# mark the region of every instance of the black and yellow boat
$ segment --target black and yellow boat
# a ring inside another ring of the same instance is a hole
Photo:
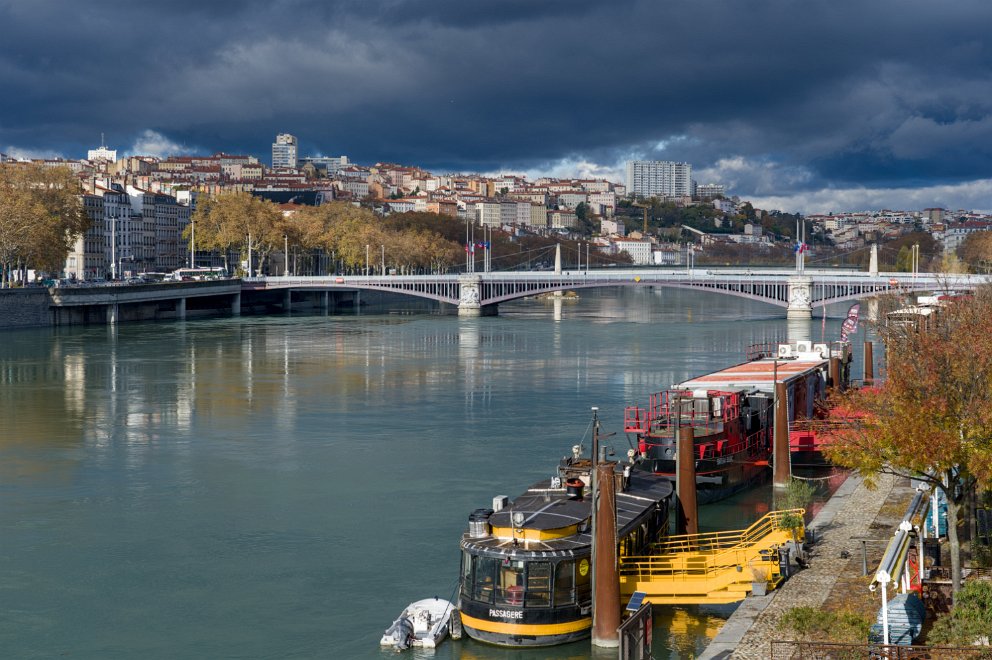
[[[462,558],[459,605],[462,627],[472,639],[503,646],[546,646],[574,641],[590,636],[592,624],[592,538],[590,488],[592,469],[591,460],[579,457],[581,450],[574,448],[572,457],[563,458],[556,476],[533,485],[512,502],[504,497],[494,498],[492,509],[477,509],[469,516],[469,529],[461,540]],[[666,533],[672,487],[670,481],[629,463],[617,463],[614,472],[619,556],[645,554],[648,545]]]

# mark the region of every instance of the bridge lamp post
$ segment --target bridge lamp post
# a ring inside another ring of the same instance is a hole
[[[385,269],[384,250],[384,245],[381,245],[381,273],[384,277],[386,273]]]
[[[366,263],[365,276],[368,277],[370,272],[369,268],[370,268],[369,254],[370,246],[368,243],[366,246]]]
[[[284,233],[284,277],[288,277],[288,262],[289,258],[288,247],[288,235]]]

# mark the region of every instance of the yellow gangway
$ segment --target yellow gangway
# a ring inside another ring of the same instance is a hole
[[[722,604],[740,601],[748,595],[754,582],[764,582],[772,589],[782,581],[778,549],[791,540],[803,541],[805,529],[802,523],[805,509],[791,509],[770,512],[746,529],[742,530],[673,536],[653,546],[651,554],[646,556],[629,556],[621,558],[619,568],[621,593],[624,600],[636,591],[645,592],[648,600],[655,604]],[[798,517],[799,528],[786,527],[784,523],[795,522]]]

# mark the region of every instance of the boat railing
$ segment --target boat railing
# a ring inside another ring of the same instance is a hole
[[[776,341],[778,342],[767,342],[752,344],[746,347],[745,352],[745,360],[749,362],[770,357],[777,357],[779,345],[786,342]]]
[[[765,442],[767,433],[763,431],[758,431],[743,439],[737,438],[722,438],[700,442],[698,438],[702,435],[697,433],[694,450],[696,457],[700,460],[715,459],[723,456],[734,455],[744,452],[751,454]],[[641,443],[642,451],[646,452],[654,448],[665,446],[663,442],[652,442],[646,438],[642,438]]]
[[[736,420],[741,415],[738,394],[734,392],[709,391],[705,398],[695,398],[689,390],[669,390],[650,395],[648,409],[632,406],[625,408],[624,428],[627,433],[661,435],[673,433],[675,429],[685,426],[693,427],[697,436],[714,435],[723,431],[726,423]]]
[[[778,559],[777,553],[769,552],[772,545],[777,545],[792,537],[794,532],[785,526],[785,519],[790,516],[798,516],[801,521],[806,510],[800,508],[775,511],[768,513],[745,530],[714,532],[673,536],[651,546],[652,555],[624,557],[620,562],[620,576],[650,576],[650,579],[695,580],[708,577],[735,567],[762,565],[766,563],[770,566],[777,565]],[[795,533],[796,538],[802,539],[801,529]]]

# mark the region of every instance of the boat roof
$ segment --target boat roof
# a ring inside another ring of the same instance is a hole
[[[517,529],[547,530],[580,525],[591,517],[590,498],[576,500],[568,497],[565,488],[552,488],[551,479],[545,479],[533,485],[506,507],[490,516],[489,522],[493,527],[502,528],[513,527],[512,518],[514,513],[524,513],[525,521]],[[635,469],[631,473],[627,489],[616,493],[616,504],[618,537],[626,536],[657,504],[672,496],[673,486],[668,479]],[[548,556],[572,556],[575,550],[590,546],[592,538],[587,524],[584,532],[559,539],[518,541],[491,536],[479,538],[464,537],[463,546],[480,554],[487,554],[531,556],[536,553]]]
[[[773,392],[776,383],[787,383],[798,378],[803,378],[815,372],[825,372],[829,365],[829,360],[810,353],[793,358],[777,359],[765,358],[740,364],[715,372],[690,379],[674,386],[681,389],[705,389],[709,390],[722,389],[730,390],[753,389],[767,393]]]

